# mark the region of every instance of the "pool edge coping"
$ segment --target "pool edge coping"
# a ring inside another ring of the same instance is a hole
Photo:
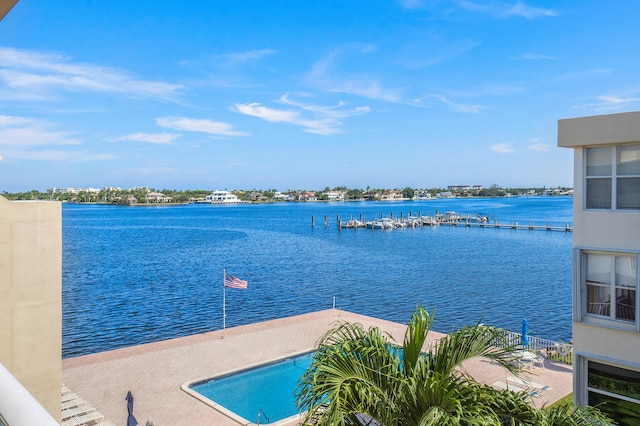
[[[258,424],[252,422],[199,393],[194,390],[189,386],[239,373],[283,361],[287,359],[307,354],[315,351],[316,347],[310,349],[293,352],[267,361],[254,363],[237,368],[228,370],[214,375],[203,378],[186,381],[179,388],[192,397],[207,405],[241,425],[246,426],[258,426]],[[271,426],[283,426],[302,416],[303,412],[289,417],[267,424]]]

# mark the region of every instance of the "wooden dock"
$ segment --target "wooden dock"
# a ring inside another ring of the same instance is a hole
[[[502,223],[498,222],[494,223],[471,223],[465,222],[463,223],[441,223],[441,225],[461,226],[470,227],[505,229],[537,230],[553,231],[572,232],[573,228],[568,224],[561,226],[549,224],[541,225],[533,223],[525,224],[520,224],[519,222],[507,223]]]
[[[468,214],[462,215],[451,212],[441,214],[437,213],[433,216],[419,214],[414,216],[411,212],[407,216],[403,214],[386,216],[382,215],[371,220],[366,220],[361,214],[358,220],[352,216],[347,220],[343,220],[340,215],[336,215],[338,230],[365,228],[375,230],[385,230],[420,227],[425,226],[453,226],[483,228],[525,230],[533,230],[572,232],[573,228],[570,224],[562,225],[548,223],[543,224],[531,222],[527,223],[491,221],[490,216],[482,214]],[[323,218],[323,226],[330,227],[332,222],[326,214]],[[312,227],[315,227],[315,219],[312,215]]]

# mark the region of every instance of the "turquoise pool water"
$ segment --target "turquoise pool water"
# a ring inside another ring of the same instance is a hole
[[[260,414],[260,424],[266,424],[273,423],[299,413],[294,401],[294,394],[298,381],[311,362],[313,353],[308,353],[295,357],[286,359],[229,375],[210,379],[190,385],[190,389],[200,394],[251,422],[257,423],[258,412]]]

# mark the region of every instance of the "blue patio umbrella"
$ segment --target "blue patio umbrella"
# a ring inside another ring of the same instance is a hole
[[[529,343],[528,334],[528,323],[526,319],[525,318],[522,322],[522,344],[524,347],[528,347]]]
[[[136,426],[139,424],[138,423],[133,414],[133,405],[134,399],[130,391],[129,390],[126,397],[128,414],[127,421],[127,426]]]

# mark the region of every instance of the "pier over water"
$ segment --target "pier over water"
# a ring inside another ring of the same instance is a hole
[[[423,215],[420,211],[415,215],[411,212],[406,216],[401,212],[399,216],[392,213],[387,217],[383,214],[368,221],[361,213],[357,219],[352,216],[345,221],[341,215],[336,216],[338,230],[345,229],[355,229],[362,228],[376,230],[388,230],[429,226],[457,226],[501,229],[558,231],[565,232],[573,232],[573,227],[568,224],[561,226],[557,224],[528,222],[523,224],[517,221],[509,222],[501,222],[495,219],[492,221],[490,215],[484,214],[460,214],[453,212],[431,214]],[[331,226],[330,216],[326,215],[323,218],[323,226],[327,227]],[[316,227],[315,218],[312,215],[312,227]]]

